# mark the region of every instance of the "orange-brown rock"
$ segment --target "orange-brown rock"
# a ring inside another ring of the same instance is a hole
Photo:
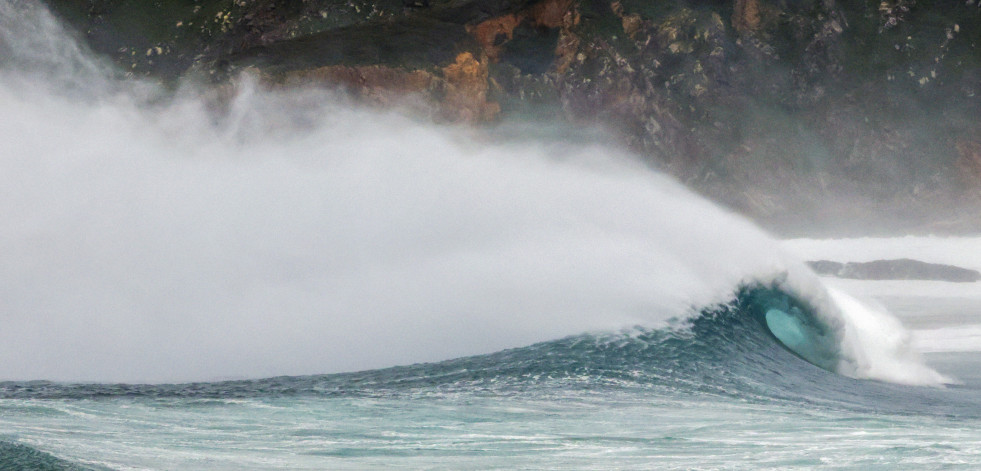
[[[342,87],[354,95],[380,105],[390,105],[404,101],[405,97],[412,94],[426,94],[439,87],[439,78],[430,73],[420,70],[408,70],[383,66],[374,65],[353,67],[345,66],[329,66],[292,72],[286,79],[286,85],[328,84]]]
[[[544,0],[523,11],[493,18],[474,25],[467,26],[467,31],[474,37],[490,60],[495,62],[500,59],[501,47],[506,41],[513,39],[513,30],[523,22],[528,21],[534,26],[552,29],[562,28],[562,34],[568,35],[568,29],[579,23],[580,18],[574,7],[574,0]],[[564,53],[557,50],[556,55],[561,57]]]
[[[486,59],[483,63],[475,59],[471,53],[465,52],[458,55],[455,62],[447,66],[442,70],[445,81],[445,93],[441,105],[444,114],[448,119],[469,122],[483,122],[495,119],[500,112],[500,107],[496,102],[488,101],[487,94],[489,86]]]
[[[407,99],[414,96],[422,99],[428,109],[436,111],[445,120],[475,123],[493,120],[499,115],[500,107],[496,102],[488,101],[487,94],[489,88],[486,62],[478,61],[469,51],[458,55],[455,62],[435,72],[380,66],[327,66],[314,69],[295,71],[288,74],[283,81],[285,86],[324,85],[343,88],[354,96],[375,104],[385,106],[405,104]]]
[[[761,9],[760,0],[736,0],[732,20],[733,27],[741,34],[751,33],[759,30],[761,23]]]
[[[643,20],[641,16],[635,13],[631,14],[626,14],[620,1],[615,1],[610,5],[613,11],[621,20],[622,28],[627,36],[635,40],[637,39],[636,35],[640,30],[643,25]]]
[[[531,7],[528,12],[528,16],[536,26],[538,26],[552,29],[566,26],[566,15],[573,10],[573,0],[544,0]],[[578,17],[576,17],[576,23],[578,23]]]
[[[477,41],[491,60],[497,61],[500,56],[500,46],[505,40],[509,40],[513,38],[513,30],[523,21],[523,16],[510,14],[487,20],[476,25],[468,26],[467,30]]]

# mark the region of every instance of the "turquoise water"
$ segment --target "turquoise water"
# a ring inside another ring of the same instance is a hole
[[[35,0],[0,0],[0,335],[0,470],[469,469],[977,469],[981,462],[981,366],[976,287],[929,284],[835,285],[817,277],[769,236],[639,163],[629,153],[574,136],[441,127],[395,112],[362,109],[324,90],[265,90],[246,74],[230,85],[232,98],[217,107],[213,92],[185,82],[175,91],[134,79],[93,56]],[[945,256],[981,253],[981,244],[970,242]]]
[[[483,356],[346,374],[176,385],[70,384],[39,382],[0,383],[0,420],[6,432],[2,440],[29,446],[11,455],[39,449],[68,461],[50,469],[81,465],[117,469],[366,469],[395,468],[514,469],[760,469],[864,469],[873,468],[974,469],[981,461],[981,383],[975,373],[981,365],[981,354],[940,355],[932,362],[962,383],[943,388],[907,386],[844,377],[809,364],[776,341],[746,298],[760,293],[748,292],[738,303],[707,311],[690,322],[667,329],[594,336],[578,336]]]

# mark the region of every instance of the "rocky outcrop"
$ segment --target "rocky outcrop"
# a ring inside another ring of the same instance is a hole
[[[894,260],[879,260],[868,262],[849,262],[845,263],[822,260],[808,262],[809,266],[818,274],[844,278],[870,280],[925,280],[959,282],[975,282],[981,280],[981,272],[974,270],[948,265],[928,263],[909,259],[898,259]]]
[[[422,100],[439,120],[485,123],[523,114],[606,127],[657,167],[670,172],[697,190],[776,229],[835,224],[893,224],[893,229],[981,230],[981,178],[976,124],[981,116],[981,53],[976,32],[981,30],[981,10],[974,1],[940,5],[927,0],[809,0],[798,2],[754,0],[655,2],[635,0],[221,0],[206,2],[138,2],[131,0],[46,1],[75,25],[97,50],[109,55],[133,75],[155,75],[168,80],[190,74],[220,82],[246,68],[256,68],[271,85],[315,84],[342,88],[370,102],[389,105],[409,95]]]

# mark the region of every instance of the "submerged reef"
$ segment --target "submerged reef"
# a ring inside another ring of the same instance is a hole
[[[128,73],[172,82],[186,75],[221,84],[242,70],[252,70],[269,86],[313,85],[340,88],[371,103],[390,105],[410,98],[437,121],[484,124],[511,119],[545,119],[607,128],[655,167],[673,175],[695,190],[785,235],[823,228],[830,231],[975,232],[981,229],[981,6],[974,0],[717,0],[713,1],[573,0],[46,0],[55,12],[74,26],[94,50],[108,56]]]

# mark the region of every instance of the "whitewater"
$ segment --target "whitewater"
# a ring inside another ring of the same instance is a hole
[[[630,468],[887,467],[944,465],[971,469],[981,462],[981,408],[975,339],[950,317],[922,318],[960,288],[913,281],[888,294],[889,285],[820,279],[800,260],[806,256],[852,257],[867,251],[834,241],[779,241],[644,165],[639,158],[590,134],[526,123],[481,129],[434,125],[406,110],[367,109],[328,89],[273,89],[247,71],[220,91],[189,78],[173,88],[130,77],[92,54],[37,1],[1,0],[0,9],[0,332],[0,469],[99,469]],[[959,313],[974,313],[973,297],[956,297]],[[895,253],[917,253],[917,246],[898,238]],[[926,298],[911,293],[946,291]],[[959,349],[939,348],[953,339]]]

